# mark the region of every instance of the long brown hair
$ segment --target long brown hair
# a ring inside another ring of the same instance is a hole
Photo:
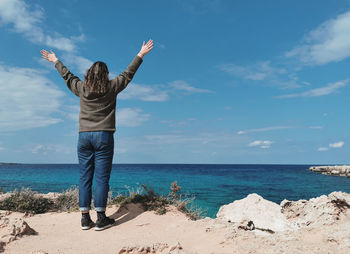
[[[84,84],[85,84],[91,93],[94,93],[100,95],[105,94],[107,90],[107,86],[109,81],[108,75],[109,73],[107,65],[103,62],[99,61],[96,61],[90,68],[87,72],[85,76]]]

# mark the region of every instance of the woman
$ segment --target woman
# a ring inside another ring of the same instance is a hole
[[[143,61],[143,57],[153,48],[153,40],[149,40],[146,45],[144,41],[139,52],[125,71],[117,77],[111,80],[108,77],[109,73],[106,63],[98,61],[94,63],[87,72],[83,82],[76,76],[67,69],[57,57],[53,51],[49,52],[45,50],[41,50],[42,57],[50,62],[54,63],[56,68],[65,81],[68,87],[74,94],[80,98],[79,131],[79,136],[77,148],[80,172],[79,189],[79,206],[82,213],[81,226],[83,230],[89,229],[95,225],[95,231],[96,230],[102,230],[115,224],[115,220],[106,216],[105,213],[109,188],[109,181],[112,165],[114,150],[115,115],[116,107],[116,97],[118,93],[125,89],[128,84]],[[97,219],[96,224],[91,220],[90,215],[92,193],[91,188],[94,173],[95,175],[95,193],[94,204],[97,215]]]

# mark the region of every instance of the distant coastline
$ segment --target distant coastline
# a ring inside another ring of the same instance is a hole
[[[12,163],[4,162],[0,162],[0,165],[20,165],[23,163]]]

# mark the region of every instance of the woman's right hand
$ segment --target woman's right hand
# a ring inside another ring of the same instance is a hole
[[[153,40],[150,39],[147,43],[146,45],[145,42],[146,41],[144,41],[141,49],[139,53],[138,54],[141,58],[145,55],[150,52],[153,47]]]

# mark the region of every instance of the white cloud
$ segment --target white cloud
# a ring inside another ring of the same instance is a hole
[[[46,38],[44,42],[40,41],[38,42],[42,43],[45,43],[47,46],[55,48],[61,50],[65,51],[70,52],[74,51],[76,48],[75,42],[71,38],[67,38],[59,35],[54,38],[49,35],[46,35]]]
[[[37,145],[36,145],[29,150],[34,154],[36,154],[41,152],[45,152],[49,149],[47,147],[41,144]]]
[[[270,61],[265,61],[263,62],[259,62],[252,66],[241,66],[234,64],[224,64],[220,66],[220,69],[225,72],[248,80],[253,80],[258,81],[263,80],[276,74],[282,74],[287,73],[285,69],[271,67]]]
[[[93,63],[94,62],[84,57],[80,56],[71,53],[69,54],[65,54],[62,56],[63,60],[62,62],[66,65],[75,65],[81,75],[82,75],[81,78],[83,80],[87,70],[92,66]]]
[[[328,95],[334,93],[340,89],[341,88],[347,86],[350,80],[350,79],[346,79],[348,80],[339,81],[334,83],[331,83],[326,86],[309,90],[304,92],[299,93],[289,94],[278,96],[275,98],[286,98],[305,97],[316,97]]]
[[[149,119],[150,115],[151,114],[146,114],[142,113],[142,110],[138,108],[122,108],[118,110],[117,109],[116,124],[118,126],[126,126],[133,127],[141,125],[143,123]]]
[[[294,127],[288,126],[272,126],[270,127],[254,129],[242,130],[237,132],[237,134],[241,135],[244,134],[256,132],[261,132],[277,130],[293,128]]]
[[[306,64],[317,65],[326,64],[330,62],[335,62],[340,61],[350,56],[350,10],[330,20],[328,20],[306,35],[301,45],[286,53],[286,57],[297,57],[302,62]]]
[[[344,143],[345,142],[342,141],[338,142],[329,144],[329,147],[334,148],[339,148],[343,147]]]
[[[154,42],[154,47],[158,47],[162,49],[165,49],[167,47],[165,45],[157,41],[158,42]]]
[[[235,146],[239,147],[242,139],[245,143],[246,138],[238,136],[238,135],[230,133],[218,132],[203,132],[187,134],[180,131],[179,132],[162,134],[150,135],[145,135],[144,137],[146,144],[158,144],[162,145],[169,144],[181,144],[185,146],[194,145],[198,145],[203,148],[207,145],[211,147],[215,146],[226,147],[230,147]]]
[[[270,148],[270,147],[273,142],[268,140],[258,140],[254,141],[248,144],[248,146],[252,147],[259,146],[261,148],[265,149]]]
[[[148,101],[161,102],[166,101],[170,98],[169,94],[172,92],[181,91],[185,91],[188,93],[211,93],[212,91],[206,89],[202,89],[194,87],[190,85],[186,82],[182,80],[177,80],[175,81],[169,82],[169,87],[165,87],[164,85],[152,85],[154,86],[146,85],[142,85],[133,83],[129,84],[127,88],[120,94],[119,93],[118,98],[123,99],[135,99],[144,101]]]
[[[2,0],[0,3],[0,21],[5,24],[12,24],[15,31],[19,33],[24,33],[29,39],[34,40],[43,40],[44,35],[42,30],[36,26],[41,22],[43,17],[43,11],[37,7],[33,10],[29,11],[28,6],[24,1],[18,0]]]
[[[257,62],[254,64],[246,66],[242,66],[234,64],[226,64],[218,65],[219,69],[227,73],[246,80],[257,81],[263,81],[267,85],[276,86],[283,89],[291,89],[298,88],[305,85],[309,83],[300,81],[297,75],[293,73],[288,73],[286,69],[284,68],[273,67],[270,61],[265,61],[263,62]]]
[[[2,97],[0,101],[0,131],[12,131],[44,126],[50,125],[62,121],[52,115],[57,113],[61,104],[61,99],[65,94],[53,84],[37,70],[28,68],[13,68],[0,65],[0,93]]]
[[[319,146],[318,151],[328,151],[328,148],[326,147],[320,147]]]
[[[151,86],[141,85],[133,83],[132,83],[128,85],[128,86],[122,93],[118,95],[118,98],[123,99],[136,99],[144,101],[155,101],[160,102],[165,101],[169,99],[169,96],[167,92],[159,89],[159,87],[155,86]]]
[[[58,33],[54,33],[54,35],[50,35],[45,32],[40,25],[43,20],[44,14],[43,10],[40,7],[36,6],[34,8],[21,0],[0,0],[0,22],[4,24],[9,24],[13,25],[13,29],[15,32],[23,34],[27,39],[34,43],[41,44],[58,49],[69,52],[73,52],[76,48],[76,42],[83,40],[84,36],[74,37],[75,36],[68,38],[63,36]]]
[[[78,123],[79,118],[80,106],[78,105],[65,105],[64,108],[63,115],[64,115],[68,118],[74,121],[77,121]]]
[[[252,149],[248,147],[245,147],[249,140],[246,136],[241,136],[231,132],[219,131],[216,132],[212,131],[203,132],[199,131],[186,129],[182,130],[178,129],[167,132],[158,132],[153,134],[143,135],[140,133],[135,133],[131,136],[121,136],[119,140],[119,147],[128,150],[128,153],[124,155],[119,159],[126,162],[132,160],[133,157],[128,155],[132,154],[137,155],[134,159],[139,158],[138,162],[146,159],[152,162],[171,162],[198,161],[203,161],[203,155],[207,160],[213,151],[217,152],[217,155],[229,154],[230,158],[234,157],[246,156],[247,153],[254,155],[261,153],[263,149]],[[234,151],[232,156],[232,151]]]
[[[34,154],[41,154],[45,155],[49,153],[72,154],[70,153],[74,152],[75,147],[67,147],[66,145],[62,144],[36,144],[29,147],[30,152]]]
[[[194,87],[190,85],[185,81],[181,80],[176,80],[169,83],[169,85],[173,88],[177,90],[183,90],[187,92],[196,93],[211,93],[212,91],[206,89],[202,89]]]

